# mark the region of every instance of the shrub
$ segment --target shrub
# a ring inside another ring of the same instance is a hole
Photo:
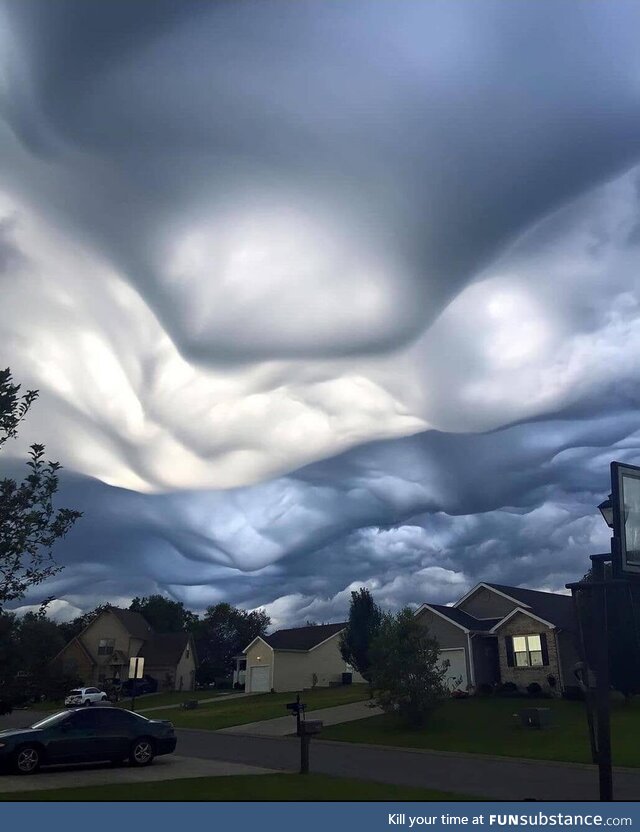
[[[549,674],[547,677],[547,681],[550,687],[550,688],[555,689],[557,684],[557,680],[555,676],[553,674]]]
[[[518,687],[515,683],[511,682],[505,682],[500,685],[495,693],[499,696],[508,697],[516,697],[521,695],[519,691]]]
[[[533,697],[540,696],[542,692],[542,688],[540,684],[536,682],[531,682],[527,687],[527,691],[529,695]]]
[[[411,727],[417,728],[424,724],[432,713],[451,693],[445,682],[449,663],[441,661],[439,644],[416,619],[411,609],[406,608],[396,615],[387,614],[383,616],[378,634],[372,641],[370,652],[370,670],[372,684],[378,704],[388,713],[397,713],[402,720]]]
[[[486,683],[481,683],[477,688],[477,694],[481,696],[487,696],[492,695],[494,691],[494,687],[490,684]]]

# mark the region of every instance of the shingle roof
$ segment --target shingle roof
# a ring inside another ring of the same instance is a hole
[[[139,652],[139,656],[144,657],[146,666],[151,667],[169,665],[176,665],[179,661],[189,640],[189,633],[184,632],[180,633],[175,633],[153,634],[144,643]]]
[[[427,606],[448,618],[453,622],[458,624],[472,631],[488,631],[499,622],[502,618],[484,619],[478,619],[463,611],[458,608],[429,603]]]
[[[132,637],[136,638],[145,639],[149,638],[153,631],[151,627],[141,613],[133,611],[110,606],[109,609],[120,621]]]
[[[297,628],[280,630],[262,638],[275,650],[298,650],[305,651],[311,649],[342,630],[347,626],[346,622],[331,624],[315,625]]]
[[[487,585],[513,598],[522,604],[530,608],[531,612],[559,628],[575,632],[576,627],[572,596],[491,583],[487,583]]]

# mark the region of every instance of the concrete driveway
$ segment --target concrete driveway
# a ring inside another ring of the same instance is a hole
[[[384,713],[379,707],[371,707],[369,700],[357,702],[306,712],[306,718],[312,720],[321,720],[327,726],[358,720]],[[289,715],[273,719],[260,721],[219,729],[220,733],[244,734],[260,736],[286,736],[296,733],[296,721],[293,716]]]
[[[86,766],[58,766],[43,770],[31,776],[0,775],[0,793],[5,794],[27,791],[129,783],[133,784],[145,782],[201,777],[260,774],[271,773],[271,770],[258,766],[222,761],[183,757],[178,755],[166,755],[156,759],[151,766],[140,768],[133,768],[126,765],[115,767],[108,764],[94,764]]]

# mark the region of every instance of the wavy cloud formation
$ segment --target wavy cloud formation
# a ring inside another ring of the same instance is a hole
[[[576,573],[588,547],[606,544],[592,511],[611,456],[636,454],[640,322],[639,305],[640,63],[634,37],[640,23],[638,5],[555,2],[552,20],[545,3],[507,7],[502,3],[397,3],[183,2],[24,0],[0,6],[1,79],[0,92],[0,325],[4,361],[24,385],[42,391],[13,458],[36,436],[69,471],[65,497],[85,510],[85,518],[59,552],[69,567],[50,586],[73,609],[98,601],[93,585],[114,600],[161,589],[199,608],[219,598],[268,607],[281,622],[343,614],[350,586],[367,581],[390,606],[430,597],[448,601],[473,580],[492,577],[556,588]]]

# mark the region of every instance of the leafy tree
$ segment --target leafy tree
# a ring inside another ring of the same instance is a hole
[[[445,679],[448,672],[448,662],[441,662],[439,644],[417,620],[411,609],[405,608],[396,615],[384,614],[378,633],[371,644],[370,653],[370,668],[371,680],[377,702],[385,711],[398,713],[401,719],[413,728],[420,727],[449,694]]]
[[[62,569],[53,562],[52,545],[67,533],[82,514],[65,508],[55,511],[52,502],[58,486],[59,463],[45,460],[43,445],[33,443],[27,464],[30,472],[21,484],[7,477],[0,482],[0,607],[7,602],[22,598],[30,587],[37,585]],[[37,391],[31,390],[20,396],[20,386],[14,384],[9,368],[0,371],[0,449],[9,438],[15,438],[19,424],[24,419],[37,396]]]
[[[375,603],[369,590],[365,587],[351,593],[351,597],[348,626],[340,637],[339,645],[343,660],[356,669],[366,680],[370,682],[370,657],[369,653],[371,644],[378,632],[382,621],[382,613],[380,609]]]
[[[158,594],[145,597],[135,597],[128,609],[141,613],[155,631],[160,633],[179,632],[192,629],[197,620],[197,616],[185,608],[182,602],[175,601]]]
[[[233,657],[238,654],[256,637],[265,634],[270,624],[270,618],[262,609],[250,612],[236,608],[227,603],[220,603],[207,609],[202,619],[197,622],[193,629],[199,662],[198,676],[199,682],[206,683],[227,677],[233,668]]]
[[[612,687],[624,695],[627,700],[634,695],[640,694],[640,585],[629,580],[626,584],[612,584],[607,587],[607,622],[610,675]],[[594,623],[597,619],[591,613],[589,591],[579,593],[579,607],[581,615],[587,662],[594,665],[593,645],[595,642]],[[583,580],[589,582],[593,580],[592,570],[588,571]],[[611,575],[611,565],[605,564],[605,574],[608,579]]]
[[[45,672],[50,662],[64,647],[65,641],[58,627],[55,622],[42,613],[28,612],[18,619],[16,637],[20,658],[20,669],[33,677],[39,677]]]

